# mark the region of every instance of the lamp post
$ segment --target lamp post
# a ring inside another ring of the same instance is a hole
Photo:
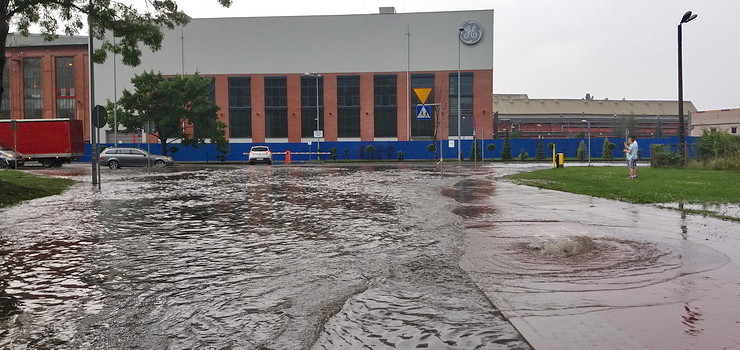
[[[580,121],[583,122],[587,123],[588,131],[588,165],[591,166],[591,132],[590,121],[583,119]]]
[[[461,94],[461,60],[460,58],[462,35],[464,28],[459,26],[458,31],[458,61],[457,84],[457,122],[458,144],[458,161],[462,161],[461,144],[461,100],[460,96]]]
[[[320,125],[319,94],[319,80],[322,76],[316,73],[304,73],[304,75],[314,77],[316,82],[316,131],[320,131]],[[320,146],[320,138],[317,134],[317,160],[320,160],[320,156],[319,152]]]
[[[687,23],[696,18],[698,16],[690,11],[687,11],[683,16],[677,28],[678,46],[678,97],[679,131],[679,137],[681,161],[684,167],[686,164],[686,154],[685,133],[683,107],[683,94],[682,59],[682,24]]]

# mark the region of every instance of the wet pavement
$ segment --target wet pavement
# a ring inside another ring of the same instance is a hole
[[[190,166],[160,169],[151,174],[139,169],[103,172],[103,190],[99,193],[83,182],[62,195],[40,199],[0,211],[0,349],[185,348],[244,349],[353,349],[357,348],[508,349],[588,349],[740,349],[740,224],[651,206],[630,204],[516,185],[499,178],[504,174],[542,167],[531,164],[497,164],[490,166],[425,165],[208,167]],[[43,169],[31,171],[89,181],[87,168],[78,165],[62,169]]]
[[[59,169],[30,169],[34,173],[70,177],[84,181],[61,195],[39,199],[1,210],[0,225],[0,349],[348,349],[363,348],[526,349],[528,345],[457,264],[464,253],[462,223],[454,198],[468,198],[467,189],[453,186],[458,181],[486,176],[491,170],[452,166],[252,166],[188,166],[154,170],[150,175],[144,169],[103,170],[102,192],[93,191],[86,166],[76,165]]]

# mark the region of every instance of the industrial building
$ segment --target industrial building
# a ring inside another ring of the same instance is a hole
[[[728,109],[703,111],[698,112],[692,116],[690,134],[690,136],[701,136],[704,129],[714,129],[724,131],[734,135],[740,134],[740,108]]]
[[[213,80],[213,97],[220,110],[219,119],[228,126],[227,136],[231,143],[299,143],[315,140],[314,131],[320,130],[322,142],[408,141],[457,138],[457,102],[460,98],[462,138],[492,138],[493,44],[493,10],[416,13],[397,13],[391,8],[382,8],[379,14],[315,16],[193,19],[186,26],[166,31],[161,51],[144,50],[141,67],[127,67],[111,55],[104,64],[95,66],[95,95],[97,105],[115,99],[125,89],[131,89],[130,79],[135,75],[150,70],[167,75],[198,73]],[[425,102],[414,91],[420,88],[431,89]],[[109,130],[100,140],[112,142]],[[458,94],[458,68],[460,68],[460,90]],[[419,106],[423,101],[427,108],[422,112]]]
[[[494,115],[495,133],[498,139],[505,131],[516,132],[525,138],[563,138],[574,137],[586,131],[589,121],[592,135],[596,136],[624,138],[626,130],[640,138],[660,138],[678,135],[678,101],[587,99],[531,99],[525,94],[495,94],[494,99]],[[698,113],[695,107],[690,101],[684,101],[684,110],[687,115],[685,122],[687,129],[691,119]]]

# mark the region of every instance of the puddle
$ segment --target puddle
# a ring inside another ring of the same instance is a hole
[[[710,212],[720,216],[733,217],[731,218],[740,219],[740,204],[730,203],[706,204],[680,203],[677,203],[664,203],[654,204],[655,206],[674,209],[684,209],[702,211]]]

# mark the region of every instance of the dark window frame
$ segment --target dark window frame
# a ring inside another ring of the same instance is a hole
[[[229,119],[229,138],[252,138],[251,97],[251,77],[228,77]]]
[[[343,75],[337,77],[337,106],[338,110],[337,121],[338,137],[343,138],[356,138],[360,137],[360,75]]]
[[[474,115],[473,111],[474,105],[474,77],[472,72],[461,72],[460,77],[461,85],[460,87],[461,91],[460,95],[461,101],[461,126],[462,136],[473,136],[473,121]],[[457,73],[449,73],[449,129],[449,136],[458,136],[457,127]]]
[[[397,137],[397,105],[398,101],[397,90],[397,75],[374,75],[374,131],[375,137]]]
[[[313,137],[313,132],[316,127],[316,81],[317,77],[313,76],[301,76],[301,136],[305,138]],[[319,82],[318,92],[319,98],[319,123],[320,130],[324,130],[324,76],[318,78]]]
[[[55,80],[56,118],[76,118],[76,113],[75,74],[74,56],[60,56],[55,58]]]
[[[33,119],[42,118],[44,106],[43,105],[43,89],[42,66],[41,57],[25,57],[23,60],[23,79],[24,117],[26,119]]]
[[[435,75],[432,73],[425,73],[421,74],[411,74],[411,89],[410,93],[411,97],[410,116],[412,120],[411,123],[411,137],[419,139],[434,139],[434,109],[439,106],[432,106],[430,111],[433,117],[429,120],[419,119],[416,118],[416,108],[420,101],[414,90],[416,88],[433,88],[425,104],[432,104],[436,103],[435,82]]]
[[[287,76],[264,76],[265,96],[265,138],[288,138],[288,122],[287,117],[288,113],[287,92]]]

